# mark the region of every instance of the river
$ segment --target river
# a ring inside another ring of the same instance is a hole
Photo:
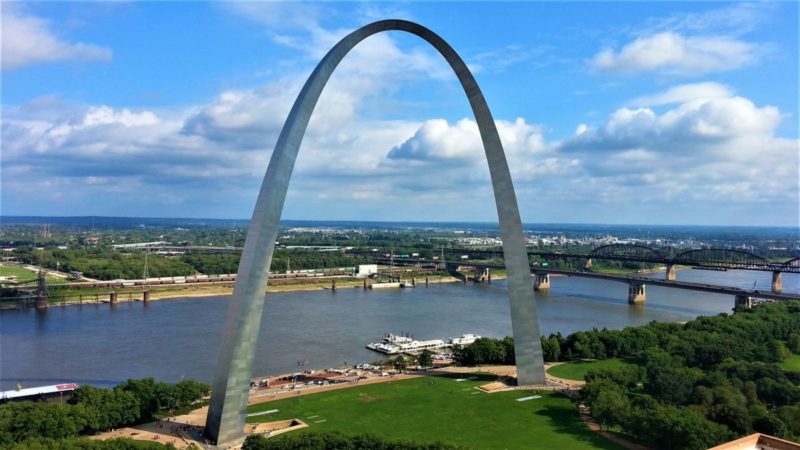
[[[129,378],[153,377],[170,383],[185,378],[211,381],[227,304],[227,297],[207,297],[131,303],[52,307],[48,311],[0,311],[0,390],[12,389],[19,383],[27,387],[66,382],[89,383],[108,387]],[[298,370],[374,361],[381,356],[363,347],[386,333],[409,333],[420,339],[454,337],[468,332],[498,338],[512,334],[505,283],[501,280],[488,284],[433,284],[412,289],[378,290],[347,289],[267,294],[254,370],[256,375],[284,373]],[[626,284],[610,281],[560,277],[553,278],[550,294],[536,294],[542,334],[567,333],[598,327],[619,328],[656,321],[685,321],[703,315],[731,312],[733,297],[648,285],[645,306],[628,306]],[[771,274],[767,272],[680,270],[678,280],[751,288],[769,290]],[[800,293],[800,275],[783,274],[784,291]]]

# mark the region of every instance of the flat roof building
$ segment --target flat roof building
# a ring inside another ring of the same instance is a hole
[[[4,403],[10,401],[45,401],[51,399],[63,399],[64,396],[70,397],[73,391],[79,388],[78,384],[72,383],[61,384],[29,388],[21,388],[14,390],[4,391],[0,392],[0,403]]]

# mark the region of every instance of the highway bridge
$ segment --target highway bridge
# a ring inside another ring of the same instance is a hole
[[[623,282],[629,284],[628,300],[629,304],[643,304],[646,300],[646,284],[720,294],[734,295],[736,307],[750,307],[754,301],[800,301],[800,294],[744,289],[733,287],[654,278],[631,274],[613,274],[582,271],[576,271],[546,268],[535,265],[531,265],[532,276],[534,277],[534,290],[543,291],[550,289],[550,275],[555,274]],[[375,263],[400,266],[413,266],[423,268],[444,268],[451,272],[474,272],[473,279],[477,281],[491,280],[491,269],[504,269],[505,265],[482,261],[468,260],[439,262],[416,258],[386,258],[382,256],[374,259]]]
[[[782,290],[782,273],[800,273],[800,256],[780,262],[769,261],[764,257],[745,250],[725,248],[710,248],[690,249],[681,251],[671,248],[655,248],[639,244],[610,244],[595,248],[587,253],[574,253],[555,251],[528,250],[529,257],[537,257],[549,260],[565,260],[570,259],[583,261],[583,268],[590,269],[594,260],[604,260],[658,264],[666,267],[665,277],[667,281],[675,281],[676,266],[685,266],[724,270],[748,270],[772,272],[772,291],[779,294]],[[441,249],[445,260],[472,260],[503,259],[503,252],[499,249]],[[374,252],[351,251],[347,253],[364,255],[375,254]],[[403,258],[395,258],[397,262]]]

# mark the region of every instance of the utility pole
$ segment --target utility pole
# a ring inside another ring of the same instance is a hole
[[[148,254],[149,252],[146,248],[145,251],[145,256],[143,272],[143,280],[146,280],[148,277]]]

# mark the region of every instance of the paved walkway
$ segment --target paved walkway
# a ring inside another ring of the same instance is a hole
[[[190,413],[140,425],[113,430],[90,437],[90,439],[101,440],[122,437],[132,438],[137,440],[157,442],[163,444],[172,444],[178,449],[187,449],[194,445],[200,448],[207,448],[205,439],[202,434],[208,409],[207,406],[195,410]]]

